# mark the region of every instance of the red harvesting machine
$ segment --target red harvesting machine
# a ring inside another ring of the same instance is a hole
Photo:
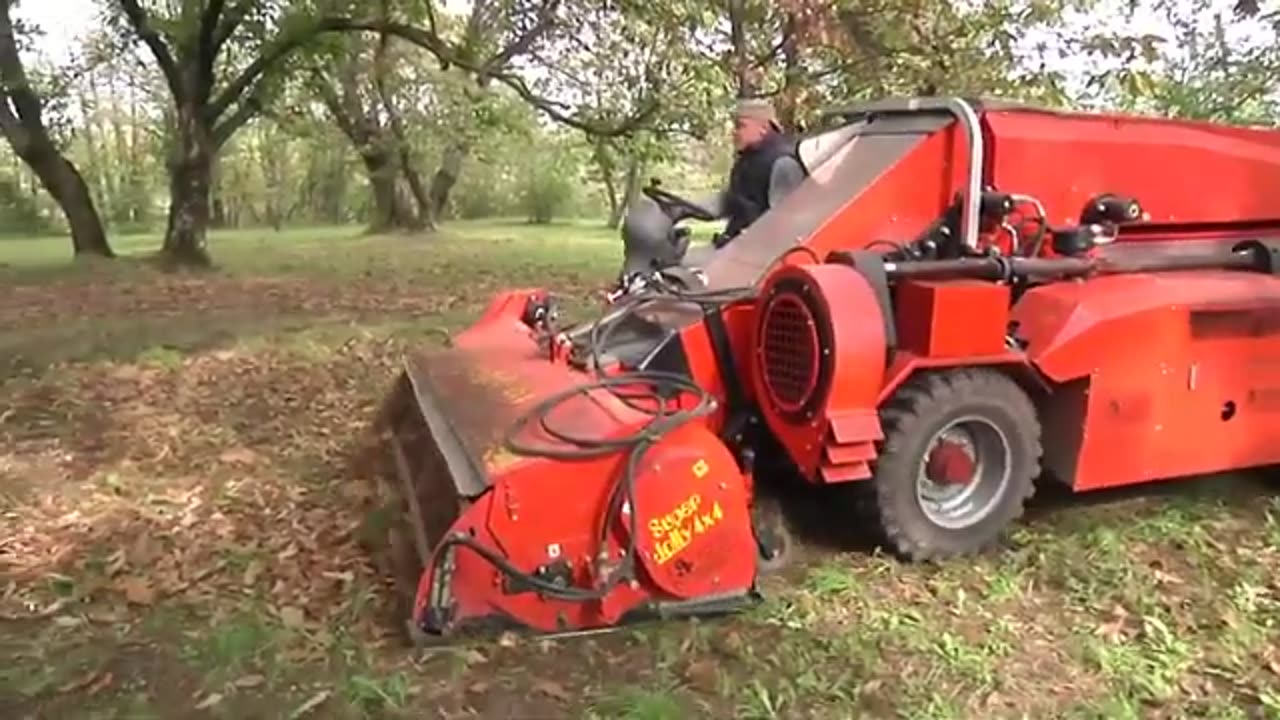
[[[507,628],[550,634],[610,627],[638,618],[731,612],[757,597],[757,576],[774,568],[788,541],[771,500],[796,483],[843,488],[823,509],[835,522],[874,529],[893,553],[910,560],[949,558],[989,548],[1018,517],[1042,474],[1078,492],[1277,463],[1280,448],[1280,132],[1155,118],[1064,112],[950,97],[881,101],[830,115],[827,128],[804,137],[801,153],[810,175],[806,183],[697,268],[681,263],[688,237],[672,230],[669,258],[643,258],[596,321],[559,329],[554,297],[541,288],[505,291],[446,349],[409,357],[380,419],[398,522],[390,525],[395,573],[409,582],[411,626],[422,637]],[[653,187],[646,192],[672,219],[700,213],[697,205]]]

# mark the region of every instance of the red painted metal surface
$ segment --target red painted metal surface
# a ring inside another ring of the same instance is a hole
[[[549,361],[533,340],[534,333],[520,321],[527,298],[543,296],[524,291],[497,296],[482,321],[458,335],[451,349],[415,361],[419,379],[447,404],[450,422],[466,451],[482,462],[488,488],[463,508],[448,532],[469,534],[475,542],[496,550],[509,563],[525,572],[557,562],[567,562],[574,583],[588,588],[598,581],[592,563],[610,494],[623,475],[624,455],[574,460],[514,455],[502,445],[503,436],[515,420],[546,396],[581,385],[590,378],[564,364]],[[506,577],[491,563],[466,546],[452,546],[452,569],[447,575],[451,626],[493,617],[515,618],[523,625],[545,631],[611,624],[643,604],[686,600],[708,594],[747,593],[755,577],[749,516],[749,483],[722,442],[702,421],[677,427],[645,454],[635,481],[638,560],[641,582],[621,584],[596,602],[546,599],[531,591],[508,591]],[[605,389],[595,389],[576,395],[544,417],[552,430],[572,436],[606,439],[630,436],[650,419]],[[435,573],[443,559],[438,552],[420,578],[416,612],[420,622],[432,596]],[[535,422],[515,437],[523,443],[560,450],[570,448]],[[624,531],[609,535],[610,556],[616,561],[629,539]],[[705,367],[695,348],[693,364]]]
[[[967,147],[962,134],[953,125],[931,135],[879,177],[876,182],[824,222],[804,243],[819,259],[836,250],[859,249],[880,241],[900,242],[910,240],[940,216],[962,188]],[[952,173],[938,172],[942,168],[952,168]]]
[[[1074,224],[1089,199],[1102,193],[1115,193],[1138,198],[1153,225],[1176,231],[1180,226],[1262,224],[1280,228],[1280,211],[1269,189],[1280,183],[1280,134],[1275,131],[1160,118],[1018,109],[983,111],[982,119],[989,142],[986,176],[989,184],[999,190],[1036,195],[1044,205],[1053,224]]]
[[[895,318],[898,329],[898,348],[918,356],[933,358],[960,358],[1002,353],[1005,347],[1010,298],[1009,286],[977,280],[920,281],[907,280],[897,285],[895,296]]]
[[[1029,357],[1046,377],[1064,387],[1051,411],[1057,432],[1049,439],[1055,446],[1048,450],[1056,476],[1081,491],[1280,462],[1280,299],[1280,279],[1257,273],[1201,271],[1097,278],[1086,282],[1054,284],[1030,290],[1013,311]]]

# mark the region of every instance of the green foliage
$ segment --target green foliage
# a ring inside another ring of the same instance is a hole
[[[12,176],[0,173],[0,236],[22,236],[47,232],[53,229],[53,224],[43,212],[34,195],[20,187]]]
[[[657,176],[678,193],[699,194],[723,184],[730,162],[728,108],[744,77],[757,92],[772,95],[802,129],[829,107],[889,95],[929,93],[1002,96],[1059,106],[1085,105],[1235,122],[1272,124],[1277,114],[1274,79],[1280,75],[1280,45],[1267,17],[1238,17],[1208,0],[995,0],[952,4],[927,0],[736,0],[732,3],[685,0],[596,4],[563,0],[553,30],[507,66],[538,97],[581,126],[609,126],[643,115],[632,131],[619,136],[595,136],[550,120],[552,115],[495,78],[481,84],[473,74],[400,39],[389,43],[385,84],[388,102],[400,116],[411,163],[429,185],[450,149],[465,149],[456,185],[440,218],[522,217],[537,223],[580,214],[603,222],[611,209],[624,207],[631,182]],[[365,116],[385,120],[385,109],[369,77],[376,35],[323,35],[249,89],[264,113],[224,145],[215,172],[215,223],[229,227],[365,222],[371,213],[370,193],[357,148],[337,127],[307,83],[316,69],[335,88],[344,62],[356,73]],[[168,192],[165,157],[173,137],[174,103],[156,65],[120,22],[117,0],[103,1],[105,24],[64,68],[31,65],[69,158],[80,167],[113,233],[162,229]],[[390,0],[394,17],[423,28],[434,22],[440,37],[477,58],[490,57],[534,23],[541,0],[505,0],[485,6],[483,31],[468,30],[470,15],[421,0]],[[322,12],[368,13],[372,4],[345,0],[273,0],[254,4],[219,58],[217,92],[280,33],[301,27]],[[1,232],[36,232],[57,215],[27,170],[14,162],[12,178],[0,187]],[[200,3],[155,2],[143,2],[160,32],[180,46],[197,25]],[[1078,85],[1053,64],[1055,54],[1095,63]],[[1169,34],[1123,19],[1129,5],[1173,28]],[[737,17],[742,53],[734,47]],[[743,74],[742,52],[753,61]]]
[[[1130,14],[1142,10],[1155,15],[1172,29],[1171,36],[1108,30],[1089,38],[1081,46],[1096,62],[1100,69],[1090,74],[1087,86],[1089,97],[1098,105],[1119,107],[1130,111],[1243,124],[1275,124],[1279,107],[1275,95],[1275,79],[1280,71],[1280,41],[1275,28],[1262,19],[1228,15],[1211,0],[1150,0],[1143,2],[1134,1],[1129,8]]]
[[[581,182],[583,162],[581,145],[572,138],[560,133],[533,143],[522,155],[518,191],[522,210],[530,223],[545,224],[560,216],[572,212],[575,201],[579,198],[578,188]]]

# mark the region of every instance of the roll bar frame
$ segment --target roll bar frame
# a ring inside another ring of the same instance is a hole
[[[969,249],[976,250],[978,245],[979,218],[986,149],[977,114],[972,103],[960,97],[908,97],[904,98],[891,98],[853,105],[843,109],[824,114],[824,117],[840,117],[847,121],[874,115],[932,113],[944,112],[950,114],[964,127],[969,145],[969,165],[962,217],[962,241]]]

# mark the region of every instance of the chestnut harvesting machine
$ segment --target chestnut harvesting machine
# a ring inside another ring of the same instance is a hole
[[[821,129],[801,135],[800,155],[810,177],[721,249],[691,248],[683,219],[709,217],[698,204],[651,185],[623,223],[624,267],[599,319],[561,328],[555,296],[540,287],[499,292],[480,317],[443,347],[409,354],[379,415],[380,486],[391,500],[382,559],[403,590],[404,618],[418,641],[451,642],[462,633],[510,630],[536,634],[595,632],[640,619],[731,613],[759,598],[758,579],[786,563],[794,539],[778,508],[791,489],[831,489],[824,522],[868,529],[902,561],[948,560],[987,550],[1000,541],[1042,481],[1082,492],[1276,464],[1280,450],[1280,131],[1138,116],[1057,111],[993,101],[930,97],[886,100],[829,113]]]

